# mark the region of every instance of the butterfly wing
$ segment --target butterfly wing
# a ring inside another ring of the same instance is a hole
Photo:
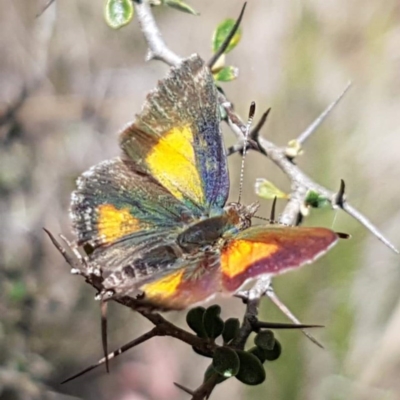
[[[135,121],[121,133],[120,143],[125,157],[101,163],[83,174],[78,181],[78,189],[73,193],[71,207],[72,218],[79,245],[89,244],[94,250],[89,259],[97,262],[104,269],[135,267],[135,261],[147,253],[152,261],[160,260],[156,249],[159,245],[161,252],[170,253],[170,247],[182,227],[200,217],[209,215],[213,207],[219,212],[225,203],[229,187],[226,160],[219,127],[219,114],[216,89],[210,72],[198,56],[193,56],[171,71],[168,77],[161,81],[156,89],[150,93],[142,111]],[[147,267],[138,272],[142,276],[150,273],[151,269]],[[172,256],[166,260],[172,262]],[[139,266],[144,263],[139,259]]]
[[[234,239],[229,241],[223,249],[221,255],[221,290],[229,293],[237,291],[248,280],[264,274],[274,276],[312,262],[327,252],[338,240],[336,233],[328,229],[309,227],[291,227],[272,225],[267,227],[263,226],[255,226],[240,232]]]
[[[96,165],[83,174],[77,181],[77,190],[72,194],[71,209],[71,217],[78,245],[90,245],[94,251],[90,256],[90,260],[94,260],[105,269],[128,265],[133,254],[172,241],[176,238],[176,232],[184,221],[193,217],[190,210],[154,179],[150,176],[137,171],[136,166],[132,161],[123,160],[116,158]]]
[[[226,293],[234,293],[249,280],[265,274],[274,276],[312,262],[325,253],[335,244],[338,238],[334,232],[328,229],[320,228],[272,227],[252,227],[240,233],[233,239],[228,241],[221,251],[216,250],[197,254],[186,260],[177,260],[170,265],[168,269],[160,271],[149,279],[137,280],[133,286],[143,291],[145,295],[144,300],[153,306],[165,309],[184,309],[212,298],[219,292]]]
[[[172,69],[168,77],[160,82],[155,90],[148,95],[142,111],[135,121],[121,133],[120,144],[126,156],[134,162],[142,172],[152,176],[178,199],[185,203],[196,216],[208,215],[214,207],[218,210],[225,205],[229,189],[229,184],[226,157],[219,126],[220,119],[217,90],[209,69],[198,56],[195,55],[183,61],[179,67]]]
[[[173,310],[177,310],[184,309],[195,304],[203,302],[215,296],[218,292],[220,288],[220,257],[218,253],[207,252],[181,262],[176,267],[167,272],[162,273],[150,282],[146,282],[139,287],[144,293],[144,300],[152,305],[162,309]]]

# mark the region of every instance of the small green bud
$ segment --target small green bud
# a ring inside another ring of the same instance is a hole
[[[328,199],[327,198],[312,190],[310,190],[307,194],[305,201],[305,205],[309,207],[316,208],[322,208],[331,207],[331,205]]]
[[[214,79],[217,81],[224,82],[228,82],[233,80],[237,78],[239,74],[239,70],[237,67],[231,66],[227,66],[218,70],[217,72],[213,73]]]
[[[302,154],[303,152],[301,144],[295,139],[289,141],[287,146],[285,150],[287,157],[292,158],[292,159]]]

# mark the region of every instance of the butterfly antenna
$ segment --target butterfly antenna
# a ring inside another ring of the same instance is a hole
[[[107,373],[109,373],[109,360],[108,353],[107,322],[107,313],[108,303],[105,301],[101,301],[101,330],[102,344],[105,363]]]
[[[250,106],[249,111],[248,122],[247,120],[246,130],[244,138],[243,150],[241,166],[240,175],[239,191],[238,202],[240,205],[241,201],[244,178],[244,172],[245,160],[250,129],[255,113],[256,106],[254,101],[253,101]]]
[[[253,218],[265,221],[272,224],[273,223],[275,222],[273,221],[272,221],[268,218],[263,217],[256,215],[254,215]]]

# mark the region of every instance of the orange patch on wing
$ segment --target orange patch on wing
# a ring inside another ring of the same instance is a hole
[[[223,273],[230,278],[232,278],[246,271],[250,265],[260,260],[272,255],[279,250],[279,246],[275,244],[270,244],[247,241],[248,240],[232,240],[224,250],[221,255],[221,268]]]
[[[118,209],[111,204],[99,205],[98,212],[98,219],[97,221],[98,233],[101,238],[107,242],[112,242],[124,236],[138,231],[144,227],[140,225],[139,221],[131,215],[128,208]]]
[[[178,287],[181,283],[183,279],[184,270],[182,269],[165,277],[154,282],[143,285],[140,289],[144,291],[146,298],[150,300],[155,297],[161,299],[170,297],[174,295]]]
[[[146,156],[146,161],[152,173],[162,185],[166,188],[178,199],[183,200],[183,194],[200,204],[204,202],[204,196],[200,174],[196,166],[196,161],[193,146],[193,133],[189,126],[175,127],[165,134],[152,149],[150,153]]]

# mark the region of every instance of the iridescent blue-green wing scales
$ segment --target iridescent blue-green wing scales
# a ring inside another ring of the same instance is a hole
[[[77,244],[81,246],[89,245],[93,250],[91,258],[102,265],[105,269],[123,265],[132,260],[133,255],[140,255],[143,251],[164,243],[174,242],[179,231],[185,223],[193,218],[190,210],[167,191],[155,180],[150,176],[137,171],[133,162],[116,158],[96,165],[83,174],[78,180],[77,190],[73,192],[71,203],[71,213],[73,228],[77,238]]]

